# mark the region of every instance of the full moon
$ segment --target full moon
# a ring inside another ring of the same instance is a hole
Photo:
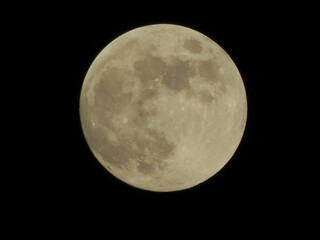
[[[104,48],[94,60],[85,77],[80,95],[80,115],[82,127],[86,141],[97,160],[115,177],[130,185],[141,189],[160,192],[178,191],[198,185],[215,175],[231,158],[239,145],[245,129],[247,114],[247,104],[245,88],[238,69],[227,53],[215,42],[201,33],[186,27],[168,24],[155,24],[134,29],[118,37]]]

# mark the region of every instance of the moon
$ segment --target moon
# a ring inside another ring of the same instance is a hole
[[[176,191],[190,188],[203,182],[215,175],[231,158],[239,145],[245,129],[247,114],[247,104],[245,88],[240,73],[231,58],[218,44],[198,31],[183,26],[167,24],[155,24],[134,29],[118,37],[105,47],[94,60],[85,77],[80,96],[80,119],[85,138],[96,159],[115,177],[132,186],[149,191],[164,192]]]

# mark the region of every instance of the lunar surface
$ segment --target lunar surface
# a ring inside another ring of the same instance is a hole
[[[247,104],[244,84],[237,68],[226,52],[215,42],[199,32],[182,26],[166,24],[157,24],[134,29],[118,37],[103,49],[89,68],[83,84],[80,99],[80,114],[83,131],[88,144],[94,155],[103,166],[114,176],[128,184],[141,189],[163,192],[174,191],[190,188],[203,182],[218,172],[231,158],[239,145],[245,128],[247,113]]]

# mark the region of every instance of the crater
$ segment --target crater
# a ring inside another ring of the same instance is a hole
[[[202,49],[201,43],[198,40],[194,39],[187,39],[184,43],[184,48],[191,52],[192,53],[196,53],[194,54],[201,53]]]

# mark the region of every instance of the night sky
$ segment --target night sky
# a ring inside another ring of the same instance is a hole
[[[78,8],[66,6],[44,6],[42,10],[26,16],[16,25],[21,28],[19,39],[26,38],[26,56],[30,56],[31,73],[25,74],[31,81],[32,94],[28,94],[28,106],[32,109],[24,114],[27,123],[24,144],[28,146],[20,168],[16,167],[15,173],[23,178],[20,182],[13,181],[9,188],[13,199],[7,202],[21,203],[19,208],[26,218],[34,214],[40,219],[50,219],[53,215],[63,222],[76,221],[84,216],[91,216],[85,219],[101,218],[106,222],[118,223],[132,222],[133,226],[160,224],[160,219],[167,219],[163,224],[184,226],[184,231],[193,226],[204,226],[214,229],[210,222],[215,220],[222,223],[247,224],[266,233],[266,219],[270,219],[274,228],[281,228],[282,219],[293,219],[305,209],[298,203],[312,196],[313,189],[311,183],[315,178],[308,164],[308,154],[301,155],[297,146],[303,132],[298,126],[308,110],[300,98],[306,87],[310,87],[311,73],[314,68],[312,45],[315,41],[312,35],[315,31],[315,15],[310,7],[268,5],[254,6],[227,6],[216,8],[212,5],[177,7],[161,7],[155,2],[149,2],[150,6],[127,5],[125,10],[120,6],[84,5]],[[237,151],[225,167],[212,178],[193,188],[177,192],[158,193],[141,190],[127,185],[109,174],[95,158],[88,147],[81,129],[79,111],[79,99],[83,80],[90,65],[99,52],[111,41],[122,34],[137,27],[158,23],[178,24],[197,30],[217,42],[231,57],[237,66],[244,82],[247,94],[248,108],[247,123],[243,138]]]

